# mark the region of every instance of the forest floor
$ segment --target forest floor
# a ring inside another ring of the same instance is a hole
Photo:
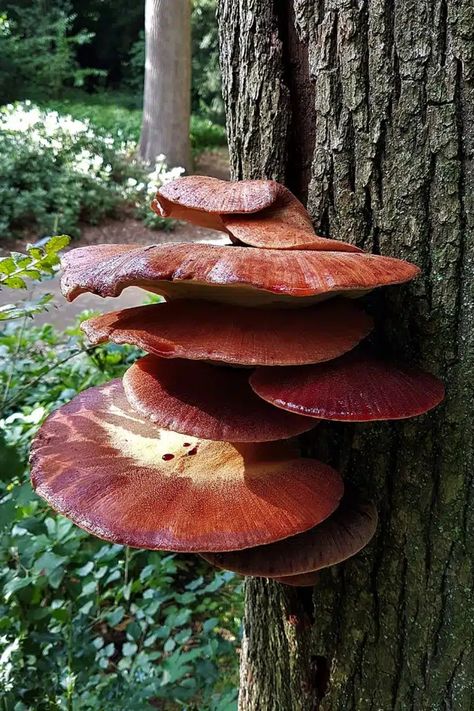
[[[177,223],[172,231],[151,230],[139,220],[129,215],[124,215],[119,219],[108,219],[98,225],[82,225],[80,237],[72,241],[71,248],[103,243],[121,243],[158,244],[166,242],[205,242],[219,244],[226,243],[226,238],[222,233],[184,223]],[[71,303],[66,302],[60,293],[59,276],[31,286],[23,295],[26,301],[50,292],[54,297],[48,312],[35,317],[35,325],[50,323],[61,329],[71,325],[78,314],[87,309],[103,312],[140,305],[145,300],[145,292],[138,288],[128,288],[117,298],[103,298],[90,294],[83,294]],[[227,148],[220,148],[204,152],[197,157],[194,173],[226,179],[230,178]],[[6,241],[2,246],[2,251],[23,251],[27,239]],[[3,289],[0,293],[0,306],[13,301],[18,293]],[[32,237],[30,241],[35,241],[36,237]]]

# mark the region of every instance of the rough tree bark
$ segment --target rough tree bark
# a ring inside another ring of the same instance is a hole
[[[233,178],[274,178],[284,182],[307,202],[316,227],[332,236],[353,241],[366,250],[406,258],[420,265],[424,275],[411,285],[374,295],[367,304],[377,318],[377,347],[419,364],[446,380],[447,402],[431,414],[407,422],[349,426],[325,426],[304,442],[305,449],[338,466],[346,478],[374,496],[381,516],[377,537],[363,555],[323,573],[314,591],[292,590],[262,579],[247,582],[240,701],[241,711],[427,711],[474,710],[474,442],[474,237],[474,7],[471,0],[282,0],[220,0],[219,17],[223,79]]]
[[[188,170],[191,166],[191,158],[189,132],[191,73],[191,9],[190,0],[146,0],[145,9],[145,39],[146,49],[143,116],[139,151],[142,158],[147,162],[153,164],[159,154],[165,154],[169,167],[180,166]]]

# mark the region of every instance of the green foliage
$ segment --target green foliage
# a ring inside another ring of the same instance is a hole
[[[164,163],[158,163],[154,171],[148,174],[134,157],[135,145],[127,141],[126,132],[117,128],[113,134],[95,128],[89,120],[76,120],[69,115],[41,109],[29,102],[0,108],[0,153],[2,157],[2,183],[0,187],[0,234],[8,235],[27,229],[42,233],[61,231],[76,235],[80,221],[95,223],[125,206],[134,207],[149,204],[151,196],[167,177],[176,177],[177,173],[168,174]],[[160,226],[164,223],[157,218],[154,223]]]
[[[144,30],[141,30],[136,40],[130,48],[128,60],[126,64],[125,77],[125,86],[136,95],[141,97],[143,91],[144,81],[145,55],[145,35]]]
[[[104,132],[114,137],[115,142],[126,141],[138,143],[140,135],[142,113],[141,108],[136,107],[133,95],[121,92],[114,92],[89,95],[81,94],[77,92],[74,96],[61,100],[42,102],[43,108],[56,111],[60,114],[68,114],[79,121],[89,121],[96,131]],[[190,130],[191,142],[195,155],[207,149],[226,145],[226,135],[224,127],[195,113],[191,118]]]
[[[15,289],[28,288],[25,279],[41,280],[43,275],[54,275],[54,269],[59,263],[58,252],[63,249],[69,244],[70,240],[69,236],[64,235],[50,237],[44,246],[28,246],[26,254],[13,252],[8,256],[0,259],[0,286],[6,286]]]
[[[105,76],[105,72],[99,69],[80,67],[76,58],[76,49],[92,41],[93,34],[82,28],[73,33],[72,29],[75,16],[70,2],[55,3],[42,0],[34,0],[26,6],[10,5],[7,12],[0,16],[0,68],[0,95],[4,101],[11,101],[27,95],[32,98],[39,96],[59,96],[66,85],[81,86],[89,76]]]
[[[15,289],[23,289],[27,287],[27,280],[39,281],[45,276],[52,276],[59,263],[58,252],[69,244],[70,238],[64,234],[49,238],[44,246],[27,246],[26,254],[13,252],[8,256],[0,259],[0,287],[5,286]],[[31,317],[46,310],[53,297],[48,293],[17,303],[4,304],[0,308],[0,321]]]
[[[217,124],[222,128],[225,119],[224,106],[221,89],[221,79],[219,61],[219,54],[218,31],[216,18],[217,0],[193,0],[191,21],[192,25],[192,112],[201,119],[205,119],[211,124]],[[142,30],[129,51],[129,56],[125,66],[123,86],[140,98],[142,94],[144,81],[145,53],[145,37]],[[198,143],[198,145],[220,145],[223,143]]]
[[[217,124],[223,125],[225,119],[224,106],[221,89],[221,78],[219,62],[219,53],[218,30],[216,16],[217,0],[193,0],[192,25],[192,108],[194,113]]]
[[[77,325],[61,334],[50,326],[26,328],[24,323],[9,322],[0,334],[0,389],[3,405],[3,418],[0,422],[0,675],[3,711],[45,711],[76,709],[82,711],[125,711],[158,707],[166,711],[234,711],[237,681],[237,649],[242,601],[240,583],[233,574],[212,571],[200,558],[137,550],[103,542],[81,531],[65,518],[58,516],[33,492],[27,477],[27,456],[31,440],[46,415],[85,388],[119,377],[140,353],[135,348],[110,344],[93,348],[86,346]],[[54,249],[46,244],[43,257],[55,251],[59,243],[53,243]]]

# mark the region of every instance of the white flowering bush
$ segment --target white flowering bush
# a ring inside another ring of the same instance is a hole
[[[37,231],[38,235],[56,232],[77,233],[79,221],[95,223],[107,215],[113,214],[119,206],[142,206],[160,185],[180,174],[180,168],[167,172],[163,157],[159,157],[152,173],[147,174],[141,164],[134,159],[135,144],[96,130],[88,120],[78,120],[55,111],[43,110],[27,101],[6,106],[0,109],[0,153],[2,157],[0,171],[0,236],[8,236],[23,231]]]

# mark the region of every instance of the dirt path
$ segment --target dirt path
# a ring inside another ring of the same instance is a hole
[[[148,229],[141,221],[128,217],[120,220],[109,219],[96,226],[86,225],[82,228],[80,238],[73,241],[72,248],[102,243],[119,243],[158,244],[166,242],[201,242],[224,244],[227,240],[222,233],[179,222],[173,231],[167,232]],[[32,286],[27,292],[15,292],[9,289],[0,290],[0,306],[18,300],[20,296],[27,300],[45,293],[53,293],[54,299],[47,313],[38,315],[34,321],[35,325],[50,323],[61,329],[71,325],[78,314],[87,309],[103,312],[139,305],[146,299],[146,292],[137,288],[127,288],[119,298],[102,298],[89,294],[83,294],[70,304],[60,294],[59,277]],[[227,179],[229,174],[228,165],[228,158],[225,148],[202,154],[196,162],[196,173]],[[8,245],[8,249],[22,251],[23,243],[16,242]]]

